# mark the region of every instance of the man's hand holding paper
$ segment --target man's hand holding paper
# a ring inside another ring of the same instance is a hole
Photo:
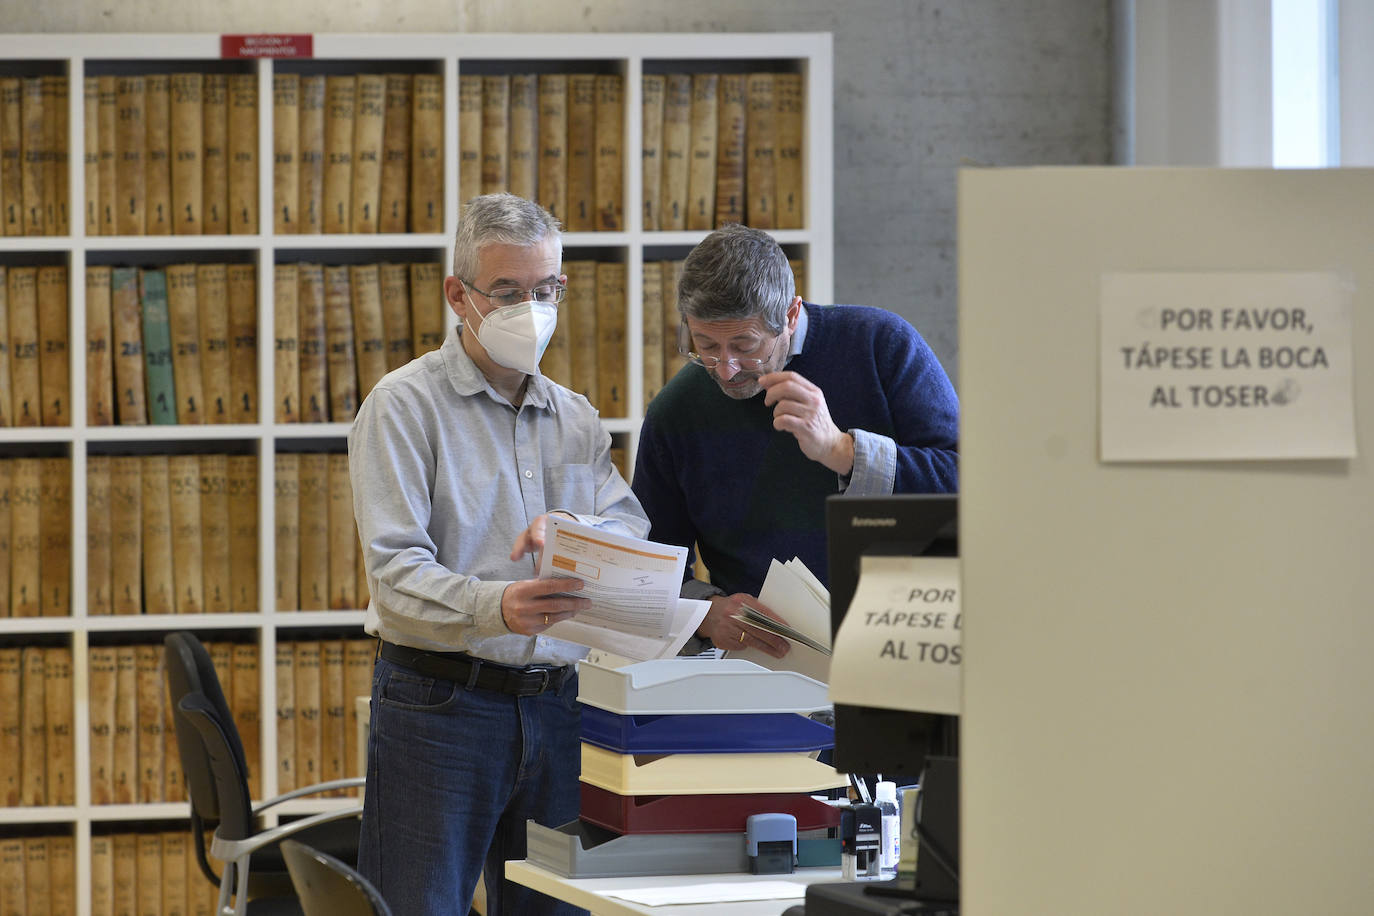
[[[784,623],[802,637],[791,643],[785,657],[765,652],[753,637],[760,634],[772,640],[787,642],[783,635],[758,628],[739,621],[733,621],[733,626],[745,628],[749,633],[742,648],[717,643],[732,658],[742,658],[774,670],[792,670],[824,683],[829,681],[830,616],[828,592],[800,560],[795,558],[785,563],[773,560],[757,601],[744,596],[746,605],[769,611],[768,616]],[[786,619],[773,611],[773,607],[786,609]],[[737,612],[742,616],[748,616],[745,607]]]
[[[709,639],[718,648],[729,651],[744,649],[753,649],[779,659],[783,658],[791,648],[787,640],[765,630],[747,625],[738,618],[745,615],[746,608],[751,607],[779,621],[787,622],[754,597],[745,593],[739,593],[732,595],[717,595],[710,598],[711,608],[698,631]]]
[[[549,577],[512,582],[503,590],[501,604],[502,615],[510,631],[526,635],[536,635],[590,607],[592,602],[586,598],[576,597],[574,593],[582,588],[581,581]]]
[[[502,593],[501,609],[503,619],[511,632],[527,635],[539,635],[559,621],[568,619],[591,604],[589,600],[571,593],[581,589],[583,583],[563,578],[548,577],[511,582]],[[512,547],[510,559],[514,561],[527,554],[539,554],[544,545],[548,514],[540,514],[517,538]]]

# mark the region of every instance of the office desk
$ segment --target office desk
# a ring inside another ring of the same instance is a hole
[[[569,879],[523,860],[506,862],[506,878],[590,911],[593,916],[778,916],[790,907],[803,904],[803,895],[788,899],[650,907],[606,895],[607,890],[647,886],[691,885],[705,883],[741,883],[782,880],[795,882],[803,886],[811,883],[840,881],[840,868],[806,868],[789,875],[763,875],[733,874]]]

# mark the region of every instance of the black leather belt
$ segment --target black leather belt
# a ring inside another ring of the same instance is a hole
[[[531,696],[560,689],[575,671],[574,665],[513,667],[477,658],[464,653],[431,652],[381,641],[379,654],[382,658],[435,678],[451,681],[469,688],[475,687],[516,696]]]

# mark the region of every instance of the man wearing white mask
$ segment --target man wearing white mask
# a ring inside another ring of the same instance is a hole
[[[359,866],[398,914],[464,913],[485,867],[488,914],[581,912],[502,878],[505,860],[524,858],[526,818],[554,827],[577,818],[580,726],[574,665],[587,649],[540,634],[587,605],[587,599],[568,596],[569,579],[534,579],[548,513],[557,511],[606,530],[643,537],[649,525],[637,501],[610,461],[610,437],[587,399],[538,375],[538,362],[554,328],[564,290],[559,224],[546,210],[510,194],[477,197],[464,206],[444,295],[461,323],[443,346],[386,375],[362,404],[348,440],[355,509],[371,596],[364,628],[381,639],[373,683],[371,725]]]

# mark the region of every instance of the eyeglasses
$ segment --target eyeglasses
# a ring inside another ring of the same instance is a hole
[[[485,297],[496,306],[503,307],[519,304],[527,300],[526,293],[535,301],[556,305],[564,299],[566,292],[566,285],[560,282],[551,284],[542,284],[533,288],[499,287],[485,292],[468,281],[463,280],[465,287]]]
[[[774,338],[768,354],[762,357],[732,357],[724,359],[713,356],[704,356],[691,349],[693,343],[689,329],[685,323],[679,326],[678,335],[678,352],[691,362],[709,370],[714,370],[722,364],[726,364],[738,371],[753,371],[758,369],[766,362],[771,359],[781,335]],[[756,344],[752,349],[757,350],[761,344]]]

